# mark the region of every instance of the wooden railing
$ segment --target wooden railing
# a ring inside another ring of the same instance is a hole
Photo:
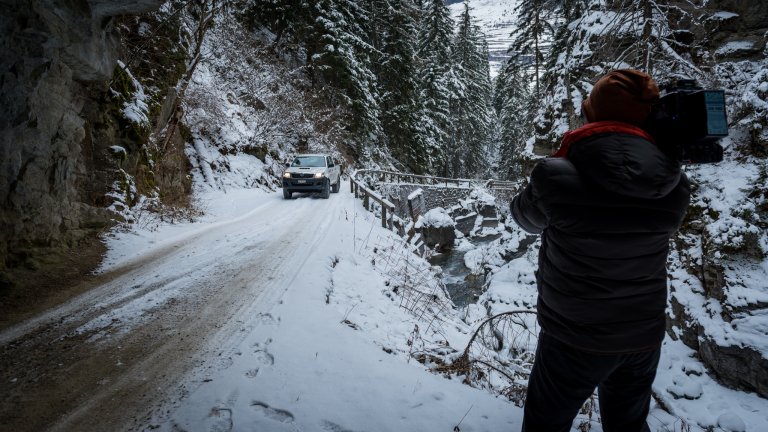
[[[512,190],[516,190],[517,186],[517,182],[500,180],[488,180],[484,186],[488,189],[497,189]]]
[[[381,170],[359,170],[360,173],[366,172],[378,176],[380,181],[394,183],[407,183],[429,185],[442,185],[446,186],[453,185],[457,187],[463,187],[470,188],[478,182],[470,179],[461,179],[438,177],[403,173]]]
[[[356,178],[358,174],[368,170],[359,170],[352,173],[350,177],[351,192],[355,195],[356,198],[362,198],[364,208],[369,211],[371,210],[371,199],[380,205],[381,213],[382,226],[391,230],[395,228],[394,220],[395,216],[395,204],[370,189],[362,182]]]

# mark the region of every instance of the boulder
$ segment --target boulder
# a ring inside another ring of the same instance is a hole
[[[455,229],[456,223],[444,208],[439,207],[430,210],[420,217],[414,227],[417,231],[421,233],[424,242],[428,247],[437,249],[441,251],[452,248],[456,238]]]
[[[455,216],[455,229],[461,232],[464,236],[469,236],[475,226],[477,217],[478,217],[477,213],[473,212],[462,216]]]
[[[699,354],[702,360],[716,376],[720,381],[733,388],[754,392],[765,398],[768,398],[768,360],[760,353],[749,347],[727,346],[720,345],[706,338],[700,341]]]
[[[444,251],[452,248],[456,237],[454,228],[452,227],[427,226],[422,228],[421,233],[424,241],[427,246],[438,251]]]

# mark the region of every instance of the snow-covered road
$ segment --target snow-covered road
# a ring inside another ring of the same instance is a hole
[[[209,190],[197,194],[206,215],[196,223],[172,224],[145,221],[130,231],[111,235],[104,267],[85,294],[41,315],[0,332],[0,431],[143,431],[390,432],[518,431],[522,410],[505,399],[436,374],[414,359],[420,352],[446,359],[465,347],[474,328],[487,315],[514,309],[535,299],[533,280],[536,250],[508,264],[495,275],[484,298],[494,300],[465,310],[442,308],[432,318],[410,312],[401,287],[404,282],[429,283],[429,263],[413,255],[404,241],[389,231],[349,193],[348,184],[327,200],[310,194],[286,202],[280,194],[251,189]],[[710,377],[688,347],[667,338],[654,390],[672,416],[655,402],[648,420],[653,431],[698,431],[719,424],[733,425],[728,430],[762,431],[768,411],[764,398],[724,388]],[[586,421],[597,432],[601,427],[591,413],[574,421],[574,432]]]
[[[0,333],[2,371],[0,424],[13,430],[56,430],[283,431],[450,431],[458,424],[461,431],[517,430],[520,410],[492,395],[424,371],[424,366],[403,355],[413,318],[384,294],[384,281],[365,254],[397,241],[344,189],[326,200],[308,194],[287,202],[277,193],[239,191],[211,205],[218,214],[202,223],[165,227],[142,234],[126,234],[114,240],[106,269],[96,286],[83,295],[43,315]],[[460,340],[466,329],[453,331]]]

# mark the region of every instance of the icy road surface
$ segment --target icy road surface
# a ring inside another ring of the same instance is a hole
[[[0,429],[11,431],[107,431],[130,430],[211,431],[450,431],[458,424],[461,431],[518,430],[521,411],[504,400],[425,371],[424,366],[400,354],[413,327],[406,312],[384,295],[383,279],[359,253],[377,242],[388,242],[392,235],[354,199],[346,184],[326,201],[310,194],[288,201],[278,193],[243,193],[230,202],[240,208],[240,214],[178,228],[159,229],[148,242],[123,240],[111,254],[110,266],[87,293],[55,309],[0,333],[2,381],[0,385]]]

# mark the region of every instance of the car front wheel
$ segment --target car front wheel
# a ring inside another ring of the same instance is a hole
[[[286,190],[284,187],[283,192],[284,199],[291,199],[292,196],[292,192],[287,189]]]
[[[328,199],[330,195],[330,179],[326,179],[323,184],[323,188],[321,193],[321,197],[325,199]]]

